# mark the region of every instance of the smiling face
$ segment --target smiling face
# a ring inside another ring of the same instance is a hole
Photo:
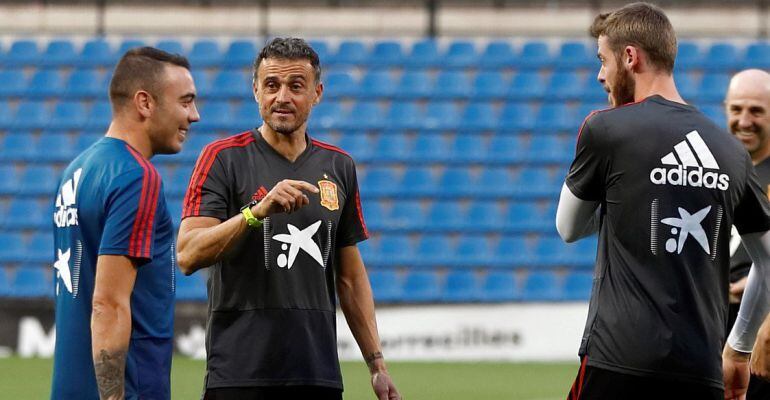
[[[765,157],[770,150],[770,87],[768,87],[768,76],[762,71],[748,71],[735,76],[729,87],[725,101],[728,127],[733,135],[740,140],[755,162]]]
[[[601,63],[601,67],[596,79],[601,83],[608,95],[608,101],[614,107],[634,102],[635,81],[629,70],[625,67],[622,57],[611,49],[606,36],[602,35],[598,37],[598,57]]]
[[[191,124],[199,120],[199,115],[195,103],[196,91],[192,76],[186,68],[170,64],[165,67],[165,76],[162,81],[160,90],[156,97],[157,107],[148,121],[150,126],[149,131],[151,145],[154,154],[171,154],[178,153],[182,148],[182,144],[186,139]]]
[[[266,58],[261,61],[257,71],[257,77],[254,83],[255,98],[259,105],[260,115],[267,126],[272,130],[283,135],[291,135],[296,132],[304,135],[307,121],[312,107],[320,101],[323,90],[323,85],[317,81],[315,72],[309,61],[305,59],[292,60],[271,58]]]

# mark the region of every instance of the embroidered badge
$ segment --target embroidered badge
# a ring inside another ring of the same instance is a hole
[[[329,180],[319,180],[318,183],[320,192],[320,196],[321,200],[320,204],[329,210],[334,211],[339,209],[339,202],[337,192],[337,185],[333,182]]]
[[[266,196],[268,192],[264,187],[265,186],[260,186],[258,190],[252,195],[252,200],[259,201],[260,201]]]

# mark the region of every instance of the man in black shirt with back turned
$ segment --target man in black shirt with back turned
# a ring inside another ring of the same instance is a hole
[[[770,270],[770,205],[756,180],[749,155],[734,138],[680,98],[672,76],[677,48],[676,37],[667,16],[657,7],[646,3],[633,3],[595,19],[590,32],[598,41],[598,56],[602,65],[598,76],[614,108],[589,115],[580,130],[576,153],[560,197],[556,223],[559,233],[568,243],[599,230],[599,242],[594,283],[587,322],[580,348],[581,367],[568,399],[723,399],[724,391],[721,357],[727,318],[730,226],[738,227],[763,279]],[[732,349],[745,351],[764,315],[748,315],[749,326],[725,348],[725,355],[745,358]],[[758,314],[767,310],[766,292],[746,293],[759,300],[753,310]]]
[[[264,47],[255,61],[253,90],[264,123],[258,128],[207,145],[201,153],[188,186],[178,240],[178,265],[187,274],[211,265],[208,284],[209,310],[206,341],[207,365],[204,400],[229,400],[296,399],[341,400],[342,384],[336,345],[335,293],[370,370],[372,387],[379,400],[401,399],[388,374],[380,349],[371,290],[357,243],[369,237],[362,214],[355,167],[352,158],[339,148],[311,139],[305,132],[310,111],[321,99],[323,88],[318,54],[302,39],[276,38]]]

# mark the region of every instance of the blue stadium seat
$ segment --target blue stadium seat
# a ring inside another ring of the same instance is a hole
[[[92,132],[101,131],[106,131],[110,124],[112,113],[111,104],[107,101],[98,101],[92,104],[87,123],[85,129]]]
[[[52,219],[51,216],[53,210],[47,205],[43,205],[36,201],[30,199],[14,198],[8,203],[10,203],[5,211],[1,222],[2,226],[5,231],[21,229],[39,229],[50,228]]]
[[[0,263],[12,263],[23,262],[26,256],[24,242],[22,234],[18,233],[0,232]]]
[[[53,286],[53,282],[49,275],[48,271],[41,268],[19,268],[16,271],[11,287],[11,292],[14,297],[29,298],[51,297],[54,293]]]
[[[98,97],[105,97],[108,93],[108,88],[102,84],[103,80],[97,70],[90,69],[75,69],[69,77],[65,86],[65,92],[67,97],[71,99],[92,99]]]
[[[505,230],[511,232],[523,233],[538,232],[553,228],[553,220],[545,220],[539,207],[535,203],[527,202],[516,202],[509,204],[505,219]]]
[[[0,147],[0,159],[7,161],[33,161],[36,150],[34,141],[31,133],[27,132],[16,132],[14,133],[6,134],[2,141],[2,145]]]
[[[197,69],[193,69],[191,73],[196,89],[197,95],[197,99],[207,99],[210,97],[211,87],[211,81],[210,76],[207,71],[201,68]]]
[[[704,75],[700,84],[698,102],[715,103],[723,102],[730,79],[730,75],[726,73],[712,73],[710,74],[704,74]]]
[[[66,162],[70,161],[76,156],[74,144],[69,135],[49,132],[43,134],[38,138],[37,145],[33,154],[33,160],[36,162]]]
[[[531,249],[524,236],[517,236],[503,236],[499,241],[495,247],[494,256],[494,260],[491,266],[502,269],[521,268],[527,266],[531,259],[532,255]]]
[[[697,43],[690,41],[680,41],[678,44],[678,49],[675,64],[675,70],[682,72],[686,72],[695,68],[700,68],[703,61],[701,57],[700,50]]]
[[[331,61],[332,56],[327,42],[323,40],[310,40],[308,43],[314,51],[318,54],[321,65],[324,66],[329,65],[329,61]]]
[[[86,41],[80,53],[75,62],[79,67],[89,67],[89,68],[110,66],[116,62],[118,58],[118,55],[112,52],[109,42],[101,38],[96,38]]]
[[[442,295],[441,300],[445,302],[455,303],[466,302],[472,302],[480,300],[481,295],[478,281],[474,273],[470,271],[452,271],[447,274],[446,278],[445,289]]]
[[[460,231],[465,223],[461,205],[458,201],[446,200],[433,201],[428,211],[427,216],[424,220],[422,225],[416,226],[426,232],[431,231],[445,232],[454,231]]]
[[[231,124],[234,120],[230,104],[226,102],[213,102],[211,101],[200,107],[199,106],[200,121],[193,126],[202,132],[231,131]]]
[[[454,248],[448,235],[442,234],[423,234],[417,246],[416,253],[417,259],[412,261],[412,268],[433,268],[439,266],[450,266],[454,260],[453,253]]]
[[[76,136],[74,146],[74,151],[79,154],[85,150],[103,137],[105,132],[89,133],[91,132],[82,132]]]
[[[471,83],[466,74],[460,71],[446,71],[446,70],[439,73],[433,85],[431,97],[433,99],[459,99],[468,98],[470,95],[472,90]]]
[[[704,71],[708,72],[727,73],[743,64],[743,60],[736,48],[732,43],[724,42],[717,42],[712,44],[707,53],[702,64]]]
[[[377,70],[371,71],[371,70],[362,78],[358,92],[359,98],[367,99],[378,98],[391,98],[396,92],[397,85],[389,72]]]
[[[386,123],[383,110],[378,103],[369,101],[361,101],[356,103],[340,122],[339,128],[343,130],[380,130],[384,128]]]
[[[202,39],[194,42],[188,56],[190,62],[193,69],[217,66],[221,63],[223,56],[219,48],[219,45],[215,41],[208,39]]]
[[[38,99],[56,97],[60,97],[64,92],[64,83],[59,72],[56,70],[41,69],[36,72],[29,81],[25,92],[25,96],[30,99]]]
[[[488,146],[489,150],[486,157],[486,163],[514,163],[519,162],[526,157],[526,143],[522,135],[513,135],[500,133],[492,137]],[[501,130],[507,125],[501,124]]]
[[[20,179],[21,183],[19,190],[20,195],[49,196],[53,197],[57,188],[59,172],[54,167],[47,165],[29,165],[22,174]]]
[[[712,104],[698,107],[703,113],[713,121],[717,126],[722,127],[726,127],[727,125],[725,111],[724,107],[720,105],[714,105]]]
[[[412,242],[408,236],[398,234],[385,235],[380,239],[379,253],[371,263],[375,265],[388,266],[399,266],[406,265],[411,266],[415,259],[414,246]]]
[[[23,70],[19,68],[20,69],[8,69],[0,70],[0,82],[3,82],[0,86],[0,98],[7,97],[19,97],[25,94],[27,83]]]
[[[380,196],[392,194],[398,187],[399,180],[394,170],[387,167],[374,167],[367,169],[365,174],[361,177],[359,177],[360,183],[360,189],[362,196]]]
[[[460,119],[461,111],[458,105],[452,102],[438,102],[431,102],[427,104],[425,114],[423,118],[423,130],[437,132],[452,131],[458,129],[461,123]]]
[[[368,51],[365,44],[363,42],[356,40],[345,40],[340,43],[336,53],[327,63],[331,65],[356,66],[363,64],[368,58]]]
[[[589,272],[570,272],[565,278],[563,294],[563,299],[567,301],[587,301],[589,300],[593,284],[593,274]]]
[[[579,69],[584,68],[591,68],[595,66],[598,68],[599,64],[596,58],[594,49],[589,50],[588,46],[583,42],[568,41],[561,44],[558,57],[556,57],[555,64],[555,68],[562,71]]]
[[[189,276],[185,276],[178,271],[177,273],[176,286],[176,299],[179,301],[205,301],[207,298],[207,291],[204,274],[196,273]]]
[[[182,151],[177,156],[183,161],[192,162],[198,159],[200,153],[205,146],[220,138],[218,135],[210,133],[195,133],[188,138],[184,144]]]
[[[369,278],[375,301],[378,303],[383,302],[387,303],[392,302],[402,301],[403,293],[402,285],[398,275],[395,271],[387,269],[389,270],[376,270],[368,272]]]
[[[516,133],[532,131],[537,124],[535,109],[529,104],[511,102],[504,105],[498,120],[499,129],[503,132]]]
[[[455,138],[453,143],[450,148],[451,155],[450,156],[451,161],[455,163],[482,163],[486,161],[487,153],[487,148],[484,137],[482,136],[470,134],[458,134]]]
[[[254,42],[250,40],[233,40],[228,46],[220,63],[226,68],[247,68],[252,65],[258,53]]]
[[[325,79],[325,87],[324,94],[329,99],[338,99],[358,96],[359,91],[358,84],[352,75],[346,72],[330,72]]]
[[[373,238],[371,239],[360,242],[356,245],[359,251],[364,262],[369,259],[370,256],[375,255],[378,251],[378,241]],[[370,220],[369,215],[365,209],[364,214],[366,218],[366,223],[370,230]],[[372,202],[376,204],[380,202]]]
[[[446,169],[442,172],[439,181],[440,195],[452,197],[474,195],[479,193],[473,193],[474,185],[475,182],[470,170],[467,166],[454,166]]]
[[[170,170],[163,171],[161,174],[163,184],[166,195],[177,198],[182,197],[186,194],[186,192],[192,170],[186,166],[181,166],[174,169],[173,172]],[[177,214],[172,214],[172,218],[179,219],[181,215],[181,212]]]
[[[365,162],[369,161],[374,150],[373,141],[371,136],[361,131],[355,132],[344,134],[337,146],[352,155],[355,160],[359,162]]]
[[[19,104],[15,114],[14,121],[12,125],[12,129],[17,130],[27,130],[42,129],[46,127],[49,119],[49,116],[47,108],[44,102],[40,101],[26,100]]]
[[[53,239],[53,234],[51,230],[46,229],[45,231],[39,231],[33,234],[29,239],[25,248],[26,255],[25,262],[30,263],[35,263],[47,265],[52,265],[55,261],[55,249]],[[50,218],[51,214],[46,212],[46,216]]]
[[[524,283],[522,293],[522,298],[527,301],[557,301],[561,299],[562,295],[558,279],[555,273],[538,271],[539,272],[531,272]]]
[[[509,172],[506,167],[488,167],[481,170],[472,190],[473,193],[484,193],[485,196],[492,197],[499,197],[510,196],[513,192],[512,187],[513,181]]]
[[[389,131],[380,135],[375,145],[375,150],[371,155],[371,160],[375,162],[406,161],[411,151],[410,143],[406,134],[398,131]],[[393,107],[401,103],[397,103],[392,106]]]
[[[411,271],[406,277],[404,282],[402,299],[406,302],[424,303],[425,302],[435,302],[441,297],[442,287],[439,278],[435,272],[429,271]]]
[[[515,181],[516,190],[516,194],[524,198],[536,198],[554,196],[559,194],[562,182],[556,176],[551,174],[546,168],[526,167],[520,173]]]
[[[414,142],[414,145],[410,154],[410,160],[413,164],[422,163],[440,162],[447,161],[451,153],[450,153],[447,140],[445,135],[431,134],[427,134],[418,135]]]
[[[462,267],[487,267],[492,264],[494,257],[494,250],[487,238],[478,235],[470,236],[461,236],[457,246],[455,261],[455,266]]]
[[[311,131],[320,130],[328,130],[337,128],[342,118],[343,113],[341,104],[335,101],[331,101],[327,100],[322,102],[313,108],[308,124],[311,130]]]
[[[504,216],[495,201],[474,200],[468,207],[466,214],[466,220],[470,222],[465,229],[470,232],[489,232],[500,231],[504,225]]]
[[[431,39],[426,39],[415,42],[412,46],[409,56],[404,59],[404,64],[407,68],[418,69],[424,69],[439,66],[441,62],[441,58],[439,53],[437,41]]]
[[[574,154],[574,149],[569,142],[562,140],[556,135],[551,135],[546,134],[542,135],[533,135],[526,153],[526,160],[532,164],[539,164],[566,163],[570,162]]]
[[[742,68],[753,68],[766,69],[770,68],[770,43],[766,42],[753,42],[747,46],[743,60]]]
[[[387,217],[387,213],[382,201],[371,199],[362,203],[365,220],[367,227],[370,231],[381,231],[386,230],[390,227],[390,222]],[[359,243],[359,251],[360,249],[365,260],[369,259],[364,254],[363,246],[369,251],[376,252],[372,244],[375,241],[370,239],[364,242]],[[361,246],[364,243],[367,245]]]
[[[142,47],[147,45],[143,40],[139,39],[127,38],[122,41],[118,48],[115,54],[115,63],[128,51],[132,49]]]
[[[177,40],[173,39],[165,39],[157,42],[154,46],[156,48],[167,52],[173,54],[182,55],[183,57],[186,53],[182,44],[182,43]]]
[[[579,99],[583,93],[585,86],[585,80],[576,72],[568,71],[570,72],[557,72],[552,75],[548,83],[545,96],[546,101],[567,101]]]
[[[429,220],[425,217],[425,213],[419,201],[413,200],[399,200],[394,202],[387,218],[389,229],[400,230],[408,230],[421,229]]]
[[[578,131],[582,122],[582,118],[575,115],[574,110],[564,103],[544,103],[538,112],[537,121],[539,121],[537,128],[541,133],[546,132],[554,132],[565,131],[574,133]]]
[[[48,128],[60,131],[69,130],[80,130],[84,128],[88,120],[85,105],[78,101],[60,101],[55,107],[52,116],[48,123]]]
[[[608,103],[608,94],[600,83],[596,80],[596,75],[590,74],[584,79],[582,81],[579,98],[583,103],[587,102],[592,103],[602,103],[606,105],[600,108],[602,109],[607,108],[606,104]]]
[[[553,61],[547,43],[540,41],[528,41],[523,46],[519,55],[516,60],[516,67],[523,70],[536,70],[553,67]]]
[[[7,297],[11,296],[11,286],[10,281],[8,277],[8,271],[0,263],[0,298]]]
[[[697,84],[689,73],[682,72],[676,73],[675,71],[675,81],[677,89],[682,97],[686,100],[691,101],[695,101],[698,99],[699,93]]]
[[[535,72],[520,72],[513,77],[511,81],[506,94],[506,98],[510,100],[523,101],[529,101],[542,100],[545,94],[545,84],[539,73]]]
[[[487,102],[470,102],[465,108],[461,117],[463,131],[470,133],[488,131],[496,131],[499,127],[497,114],[492,104]],[[482,158],[486,158],[485,154],[481,154]],[[477,140],[482,139],[477,137],[475,139]]]
[[[478,55],[476,52],[474,44],[469,41],[453,41],[450,44],[442,58],[441,63],[443,68],[466,69],[475,65],[478,61]]]
[[[39,66],[46,67],[62,67],[74,65],[78,57],[73,44],[70,40],[59,39],[49,42],[45,51],[41,56]]]
[[[416,102],[397,101],[396,102],[392,102],[386,116],[386,120],[389,121],[389,128],[399,130],[417,130],[421,127],[422,117],[422,112]]]
[[[477,101],[487,101],[500,100],[505,98],[507,89],[509,83],[502,73],[495,71],[482,71],[477,74],[471,89],[471,98]]]
[[[239,70],[221,70],[216,76],[211,86],[209,96],[215,99],[239,99],[243,101],[248,101],[253,100],[252,86],[250,74],[244,73]]]
[[[366,64],[371,68],[387,68],[399,66],[403,64],[405,57],[400,41],[379,41],[374,44],[373,48],[366,61]]]
[[[547,267],[562,266],[566,265],[571,253],[574,249],[574,245],[569,245],[563,242],[560,237],[548,236],[540,237],[535,247],[535,252],[536,260],[533,261],[534,265],[540,267]]]
[[[5,196],[14,195],[18,190],[19,183],[17,174],[16,169],[11,163],[0,163],[0,195],[7,195]],[[4,159],[4,152],[2,147],[0,147],[0,159]]]
[[[481,296],[483,301],[490,302],[507,302],[519,300],[520,296],[517,279],[512,272],[493,271],[488,273],[484,278],[482,284]]]
[[[0,100],[0,130],[5,130],[10,129],[13,124],[14,116],[7,101]]]
[[[594,103],[590,102],[584,102],[578,106],[578,110],[575,112],[575,116],[576,120],[582,118],[581,127],[583,122],[588,115],[594,112],[608,109],[610,107],[607,98],[606,93],[602,92],[605,94],[603,101],[598,101]],[[574,139],[576,139],[578,131],[576,131],[570,136]],[[576,140],[572,142],[576,144]],[[573,151],[575,146],[572,146]]]
[[[506,41],[492,41],[487,44],[485,49],[478,60],[478,64],[479,68],[491,70],[509,68],[515,65],[516,59],[516,55],[510,43]]]
[[[424,71],[417,70],[415,71],[405,71],[400,78],[398,85],[398,90],[395,94],[396,99],[400,99],[409,100],[426,98],[430,96],[432,91],[432,81],[429,75]]]
[[[258,104],[252,101],[242,101],[235,109],[233,113],[233,121],[229,124],[229,128],[233,131],[243,131],[247,129],[258,127],[263,123],[259,111]]]
[[[38,64],[40,59],[40,54],[38,50],[37,42],[34,40],[22,39],[14,41],[8,51],[3,58],[3,63],[8,67],[15,67],[34,66]]]

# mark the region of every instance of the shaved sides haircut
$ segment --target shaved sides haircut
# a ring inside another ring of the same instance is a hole
[[[129,50],[123,55],[115,68],[109,87],[109,95],[113,111],[117,111],[133,98],[134,94],[140,90],[146,91],[157,99],[160,91],[160,84],[164,76],[166,65],[175,65],[190,70],[190,63],[184,56],[173,54],[151,47],[140,47]]]

